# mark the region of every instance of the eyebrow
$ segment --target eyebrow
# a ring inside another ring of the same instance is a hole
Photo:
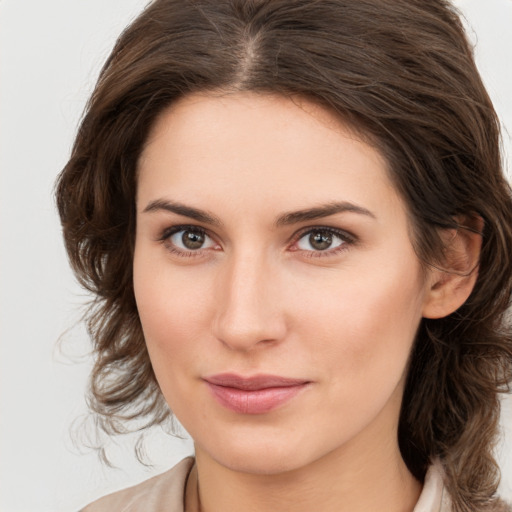
[[[277,227],[295,224],[318,219],[340,213],[349,212],[366,216],[376,219],[375,215],[368,209],[352,203],[343,201],[344,202],[333,202],[311,208],[291,212],[287,212],[279,216],[275,224]],[[142,212],[166,211],[194,219],[199,222],[205,223],[217,226],[222,226],[222,222],[217,217],[206,211],[177,202],[161,199],[157,199],[149,203]]]
[[[375,219],[376,217],[370,210],[352,203],[343,201],[344,202],[334,202],[311,208],[283,214],[277,219],[276,224],[277,226],[281,226],[319,219],[325,217],[340,213],[349,212],[367,216]]]
[[[158,199],[153,201],[152,201],[147,205],[143,211],[143,213],[161,211],[166,211],[194,219],[196,221],[213,225],[218,226],[222,225],[221,221],[213,215],[205,211],[176,202],[162,199]]]

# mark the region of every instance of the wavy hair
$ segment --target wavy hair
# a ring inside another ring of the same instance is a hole
[[[421,481],[432,458],[441,458],[456,512],[497,509],[496,492],[500,474],[492,452],[498,435],[499,393],[509,391],[512,378],[512,335],[505,318],[512,291],[512,198],[501,167],[499,122],[474,62],[472,51],[456,9],[444,0],[154,0],[121,35],[104,66],[81,123],[69,161],[58,178],[56,197],[69,259],[80,283],[97,297],[86,315],[96,360],[90,380],[89,403],[106,433],[120,433],[136,423],[139,428],[162,423],[171,415],[157,384],[147,353],[135,301],[132,281],[137,161],[156,117],[179,97],[202,90],[244,91],[303,96],[331,110],[379,149],[387,160],[393,181],[407,205],[412,227],[411,238],[418,256],[426,264],[439,264],[444,253],[439,229],[459,227],[455,219],[475,215],[484,219],[483,239],[478,278],[470,298],[455,313],[438,320],[423,319],[412,351],[398,432],[401,452],[410,471]]]

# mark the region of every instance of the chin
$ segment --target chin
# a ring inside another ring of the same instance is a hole
[[[240,437],[232,436],[224,441],[201,447],[196,442],[196,452],[199,457],[203,456],[211,458],[218,464],[232,471],[243,473],[262,475],[275,475],[294,471],[311,464],[327,455],[331,450],[327,447],[311,443],[316,439],[313,434],[307,439],[296,439],[288,432],[280,433],[265,437],[261,432],[257,435]]]
[[[226,451],[220,454],[218,458],[215,458],[216,462],[232,471],[256,475],[273,475],[287,473],[301,468],[308,465],[309,461],[297,456],[299,454],[272,454],[266,453],[262,456],[261,451],[257,450],[249,450],[242,453],[238,452],[232,454]]]

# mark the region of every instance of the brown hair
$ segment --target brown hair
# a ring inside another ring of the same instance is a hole
[[[69,258],[79,281],[97,297],[87,318],[96,358],[91,378],[90,404],[105,432],[121,432],[133,419],[145,426],[163,423],[170,415],[156,382],[146,350],[132,287],[132,262],[135,226],[136,162],[158,113],[182,96],[201,90],[250,91],[288,95],[302,95],[328,108],[375,143],[388,160],[394,182],[408,205],[416,252],[423,261],[438,265],[444,254],[438,228],[457,227],[456,218],[478,215],[485,221],[478,279],[470,297],[458,311],[440,320],[422,320],[413,350],[399,425],[400,449],[409,469],[420,481],[434,456],[442,460],[455,511],[486,510],[494,504],[499,472],[493,454],[499,423],[499,392],[508,390],[512,375],[512,336],[504,317],[512,292],[512,194],[502,172],[499,147],[499,123],[475,66],[471,50],[456,10],[444,0],[156,0],[123,32],[103,69],[80,126],[70,160],[58,179],[57,198]]]

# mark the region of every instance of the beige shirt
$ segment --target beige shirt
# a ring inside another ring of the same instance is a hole
[[[184,512],[184,495],[187,478],[194,463],[194,459],[190,457],[183,460],[170,470],[166,472],[127,489],[122,490],[106,496],[85,507],[81,512]],[[436,463],[428,470],[422,492],[413,512],[451,512],[450,500],[443,484],[443,474],[440,464]]]

